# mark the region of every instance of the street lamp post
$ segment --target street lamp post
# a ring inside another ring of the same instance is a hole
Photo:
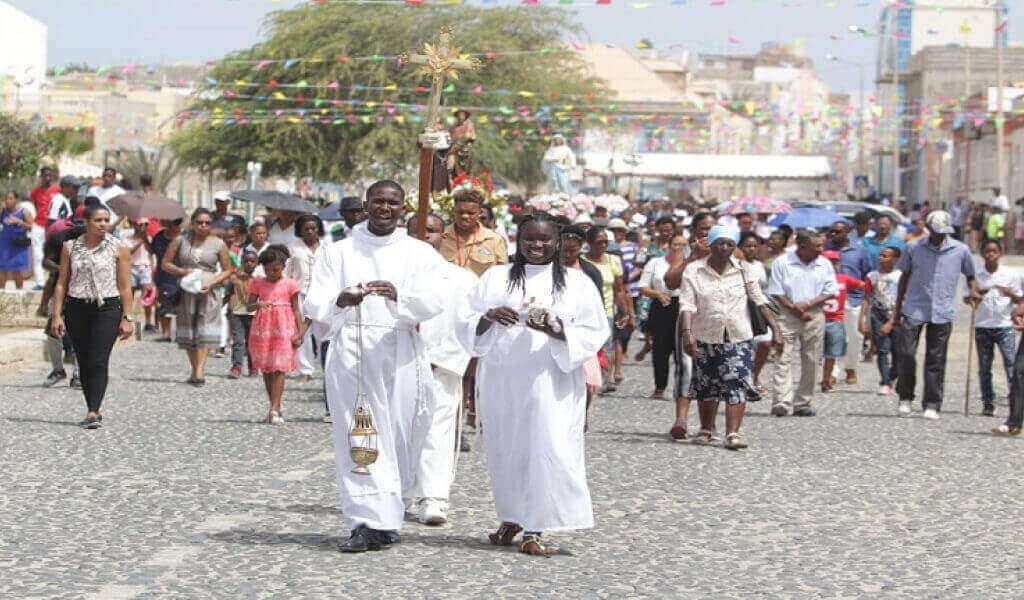
[[[882,37],[889,37],[892,41],[892,68],[894,92],[895,119],[892,154],[893,158],[893,205],[897,206],[901,192],[900,151],[900,133],[902,126],[901,101],[899,86],[899,50],[898,43],[899,37],[895,32],[898,23],[896,10],[893,10],[891,32],[887,34],[876,34]],[[848,31],[865,36],[870,35],[869,31],[857,25],[848,25]]]
[[[864,175],[866,167],[864,136],[864,117],[865,99],[864,76],[865,63],[844,60],[833,54],[829,53],[824,57],[829,61],[856,66],[858,70],[859,85],[858,130],[858,175]]]
[[[1002,0],[998,0],[994,4],[994,9],[996,13],[997,32],[995,41],[996,45],[997,95],[996,124],[997,143],[996,162],[997,186],[1001,188],[1001,193],[1008,193],[1005,177],[1005,136],[1004,125],[1003,62],[1003,41],[1005,37],[1005,24],[1001,22],[1005,11]]]

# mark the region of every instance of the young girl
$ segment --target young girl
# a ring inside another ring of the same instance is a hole
[[[866,276],[868,285],[864,302],[869,310],[862,310],[860,318],[860,330],[862,334],[872,336],[877,353],[876,358],[880,379],[877,394],[881,396],[891,395],[896,374],[895,353],[896,334],[894,330],[896,318],[894,311],[899,282],[902,272],[894,267],[900,256],[900,248],[887,246],[881,249],[878,258],[878,270],[869,272]],[[900,415],[910,415],[910,402],[900,403]],[[894,361],[890,365],[890,355]]]
[[[270,410],[267,420],[272,425],[284,424],[280,407],[286,373],[296,370],[297,364],[296,349],[300,346],[306,325],[299,309],[298,302],[299,283],[282,275],[290,253],[284,245],[275,244],[268,246],[260,255],[259,260],[266,277],[253,277],[246,288],[250,294],[249,307],[256,310],[249,337],[249,352],[253,368],[262,371],[270,403]]]

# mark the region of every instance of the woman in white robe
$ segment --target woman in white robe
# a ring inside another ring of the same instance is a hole
[[[557,224],[544,214],[529,217],[520,225],[518,248],[511,266],[488,269],[464,307],[460,335],[473,354],[480,357],[477,378],[478,413],[497,512],[502,524],[490,538],[495,545],[510,545],[518,532],[525,530],[519,551],[533,555],[551,556],[556,550],[541,544],[540,532],[593,528],[593,515],[585,468],[584,439],[586,388],[583,365],[598,352],[609,334],[602,301],[593,284],[582,272],[565,269],[560,256],[560,238]]]

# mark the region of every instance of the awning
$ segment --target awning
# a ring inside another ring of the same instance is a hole
[[[614,154],[603,152],[584,152],[585,172],[594,174],[672,179],[769,180],[823,180],[832,177],[832,169],[826,156],[688,154],[668,153]]]

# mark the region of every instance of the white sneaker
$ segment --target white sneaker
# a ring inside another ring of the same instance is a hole
[[[931,420],[938,420],[940,417],[939,413],[933,408],[926,408],[923,413],[923,418]]]
[[[900,416],[910,416],[912,412],[912,402],[908,400],[900,400],[899,405],[898,412]]]
[[[443,503],[438,500],[428,498],[421,501],[420,506],[419,521],[424,524],[429,525],[444,525],[447,521],[446,508]]]
[[[877,395],[882,396],[886,396],[892,393],[890,386],[886,385],[881,385],[877,391]]]

